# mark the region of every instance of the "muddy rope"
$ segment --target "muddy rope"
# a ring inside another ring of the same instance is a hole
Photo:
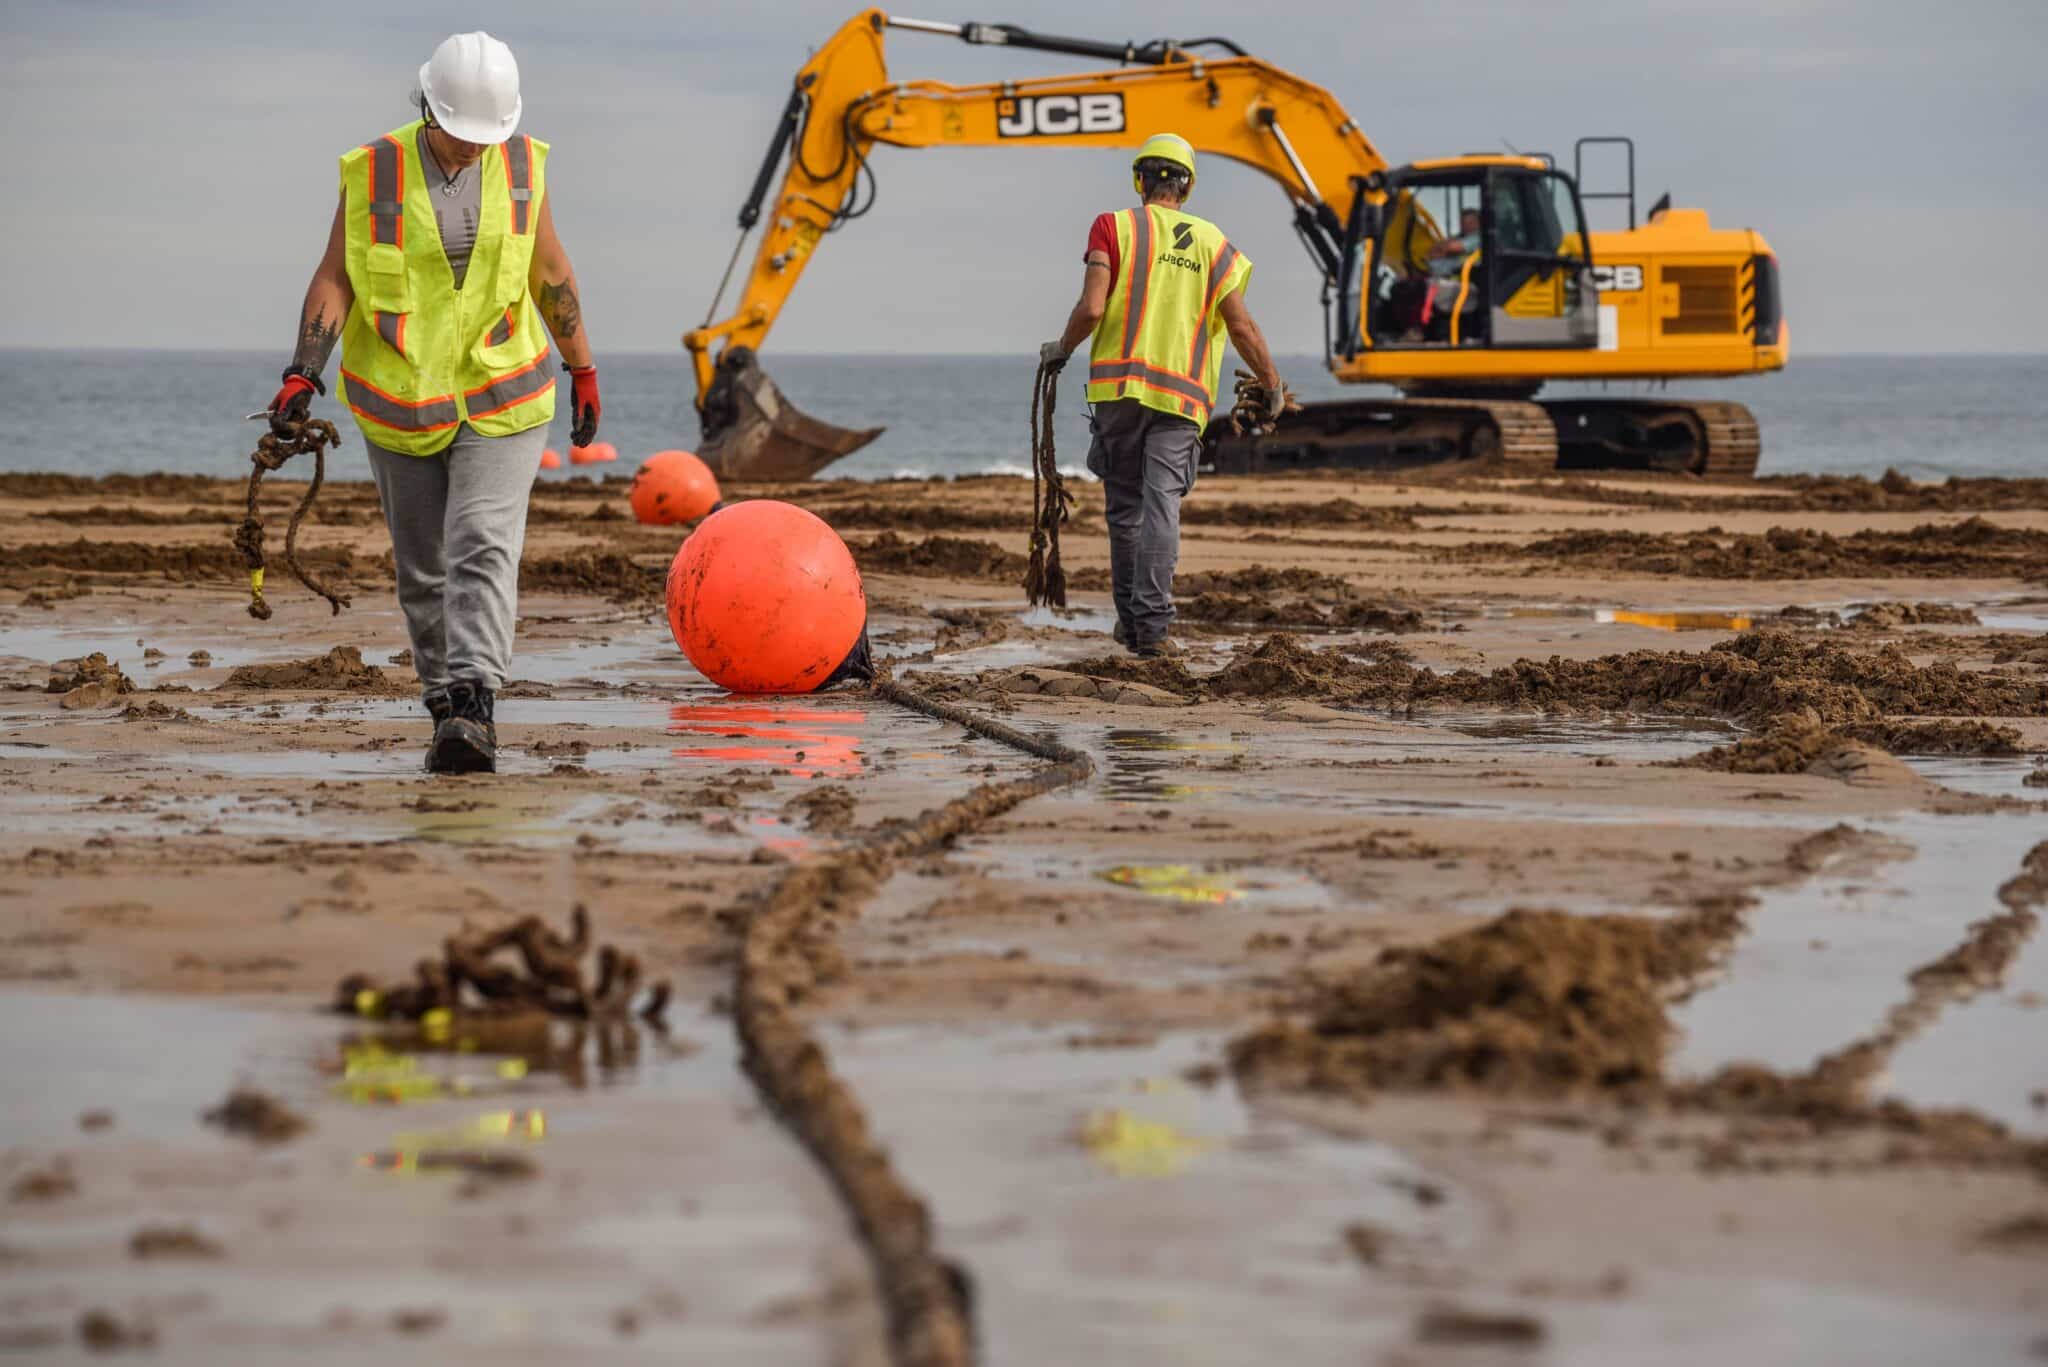
[[[1070,517],[1072,501],[1057,467],[1054,437],[1058,367],[1041,363],[1035,378],[1030,416],[1033,478],[1033,518],[1030,542],[1030,557],[1023,585],[1029,606],[1048,604],[1059,609],[1067,606],[1066,579],[1060,558],[1059,529]]]
[[[1277,423],[1268,417],[1268,396],[1265,387],[1248,371],[1235,369],[1234,403],[1228,416],[1232,432],[1238,436],[1267,434],[1275,430]],[[1282,415],[1302,411],[1302,406],[1290,387],[1282,381]]]
[[[307,490],[291,516],[285,540],[285,560],[295,577],[310,591],[327,600],[334,615],[351,602],[349,596],[329,589],[306,570],[297,557],[297,538],[302,523],[324,484],[326,447],[339,444],[340,434],[330,421],[308,418],[290,426],[287,436],[266,431],[251,454],[252,467],[247,486],[245,517],[234,533],[233,542],[249,571],[251,599],[247,612],[257,620],[269,620],[273,611],[263,597],[265,527],[258,513],[259,488],[265,475],[280,468],[294,456],[309,453],[314,456],[314,471]]]
[[[837,918],[854,914],[886,877],[892,864],[978,828],[1027,799],[1083,780],[1093,768],[1086,754],[1047,737],[1031,736],[883,678],[874,689],[887,700],[1052,762],[1024,778],[986,784],[911,821],[892,823],[830,854],[794,866],[753,906],[743,929],[732,1008],[744,1066],[762,1095],[823,1168],[848,1210],[855,1231],[869,1256],[886,1317],[893,1361],[901,1367],[969,1367],[978,1357],[971,1278],[967,1270],[938,1251],[929,1207],[896,1171],[853,1092],[833,1070],[828,1054],[799,1019],[799,1009],[821,981],[820,959],[831,961],[830,937]]]

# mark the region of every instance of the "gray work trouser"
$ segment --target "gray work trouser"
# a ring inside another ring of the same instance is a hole
[[[1094,404],[1087,468],[1104,482],[1111,553],[1112,590],[1117,616],[1128,646],[1148,645],[1166,638],[1173,622],[1172,581],[1178,554],[1180,501],[1194,486],[1201,429],[1191,420],[1157,411],[1129,398]]]
[[[548,431],[546,423],[502,438],[482,436],[464,424],[451,445],[430,456],[406,455],[365,443],[393,546],[399,601],[404,613],[423,694],[433,696],[458,680],[474,681],[494,691],[502,687],[510,663],[516,613],[518,575],[529,499]]]

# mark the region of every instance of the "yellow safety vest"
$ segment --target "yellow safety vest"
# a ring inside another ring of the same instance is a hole
[[[548,366],[551,344],[529,295],[528,275],[545,187],[547,144],[521,134],[486,150],[481,160],[480,220],[463,287],[456,289],[419,162],[416,121],[340,157],[346,269],[355,297],[342,333],[341,379],[336,393],[354,414],[366,439],[393,452],[429,455],[449,446],[464,421],[483,436],[507,435],[550,422],[555,410],[555,379]]]
[[[1224,348],[1224,330],[1219,304],[1229,293],[1246,285],[1253,265],[1211,222],[1176,210],[1152,205],[1115,215],[1121,273],[1094,335],[1086,399],[1092,403],[1132,398],[1151,408],[1206,424],[1213,408]]]

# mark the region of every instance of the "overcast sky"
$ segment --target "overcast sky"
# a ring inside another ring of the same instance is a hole
[[[301,295],[333,212],[336,154],[410,118],[405,99],[418,66],[447,32],[485,26],[512,45],[524,71],[525,131],[549,140],[556,221],[577,264],[597,350],[671,351],[682,328],[700,322],[735,236],[734,218],[797,66],[854,9],[814,0],[740,6],[589,0],[304,4],[7,0],[0,18],[7,285],[0,344],[268,348],[288,354]],[[1645,201],[1663,191],[1767,235],[1782,261],[1795,347],[1808,353],[2048,351],[2048,0],[1447,0],[1398,3],[1182,0],[1154,7],[1059,0],[952,11],[962,0],[915,0],[917,17],[1000,21],[1108,40],[1225,33],[1266,59],[1329,86],[1392,161],[1500,147],[1565,150],[1583,133],[1633,134]],[[882,150],[879,207],[824,246],[770,340],[770,352],[1026,352],[1057,331],[1080,280],[1079,256],[1091,214],[1129,202],[1125,153]],[[1276,188],[1253,172],[1212,160],[1190,207],[1217,221],[1260,265],[1250,302],[1279,351],[1312,354],[1322,347],[1317,289]],[[892,33],[891,74],[959,83],[1084,69],[1083,61]]]

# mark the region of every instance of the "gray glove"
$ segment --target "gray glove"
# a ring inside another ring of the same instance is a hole
[[[1269,425],[1275,424],[1284,412],[1288,397],[1284,384],[1277,380],[1270,386],[1264,387],[1266,402],[1265,418]]]
[[[1059,338],[1042,344],[1039,355],[1041,368],[1049,368],[1055,373],[1061,370],[1067,362],[1070,353],[1063,349]]]

